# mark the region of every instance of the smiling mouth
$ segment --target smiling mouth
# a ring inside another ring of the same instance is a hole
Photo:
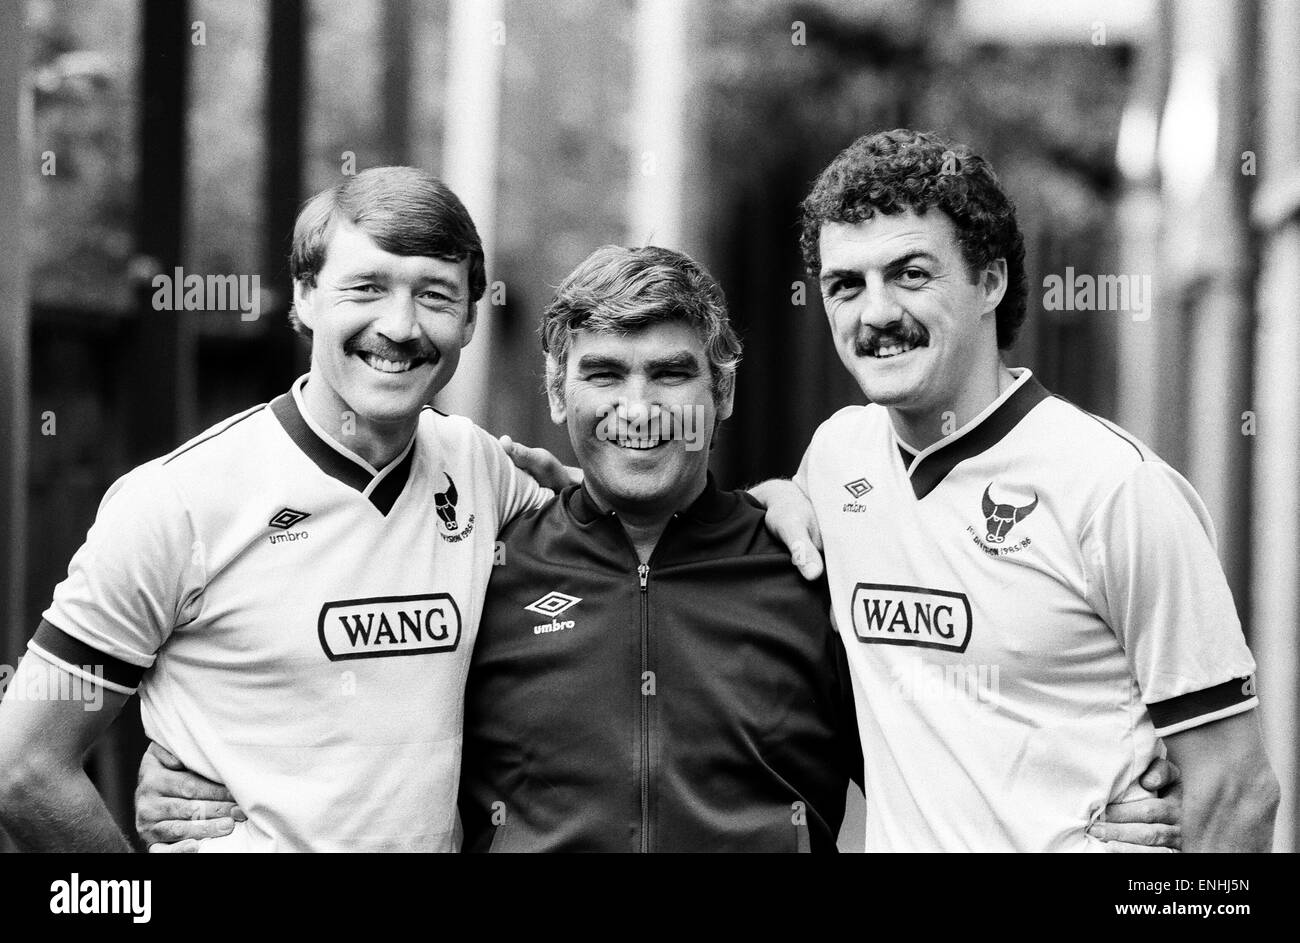
[[[667,440],[663,439],[622,439],[615,442],[620,448],[638,451],[647,451],[655,449],[665,444]]]
[[[356,351],[356,356],[373,369],[378,372],[391,375],[408,372],[430,362],[430,358],[421,356],[412,358],[390,359],[365,351]]]
[[[929,335],[922,332],[910,331],[900,335],[892,333],[881,336],[860,337],[855,341],[854,352],[859,357],[881,360],[896,358],[920,348],[929,347]]]
[[[888,359],[908,353],[921,347],[928,346],[922,341],[904,341],[900,340],[877,346],[866,352],[866,355],[875,359]]]

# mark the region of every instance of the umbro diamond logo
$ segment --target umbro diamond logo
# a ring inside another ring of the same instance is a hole
[[[308,517],[312,515],[308,512],[304,512],[286,507],[277,512],[268,522],[268,526],[284,530],[288,530]]]
[[[523,608],[540,615],[553,617],[562,613],[581,601],[581,597],[574,597],[563,593],[552,591]]]
[[[864,478],[860,478],[844,484],[845,489],[851,494],[854,499],[860,498],[872,490],[872,485]]]

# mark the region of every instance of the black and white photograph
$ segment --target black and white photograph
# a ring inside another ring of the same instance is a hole
[[[43,915],[150,922],[149,881],[116,881],[105,852],[139,852],[154,877],[198,867],[156,855],[217,852],[978,853],[1090,852],[1163,857],[1111,859],[1097,912],[1237,921],[1250,913],[1248,872],[1222,856],[1210,867],[1168,854],[1295,852],[1300,683],[1300,2],[1262,0],[3,0],[0,13],[0,844],[0,867],[39,860]]]

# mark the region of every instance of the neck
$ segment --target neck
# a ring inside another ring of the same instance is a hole
[[[905,406],[891,406],[888,410],[896,433],[901,440],[916,449],[925,449],[962,428],[990,405],[1015,382],[1015,377],[999,358],[987,367],[971,372],[964,387],[942,404],[911,409]]]
[[[664,502],[654,507],[640,507],[612,501],[600,494],[599,487],[593,488],[589,479],[587,487],[594,503],[604,511],[613,511],[635,549],[640,563],[647,563],[668,523],[676,513],[689,507],[705,489],[708,477],[701,477],[698,483],[693,485],[679,501]]]
[[[349,408],[327,384],[320,380],[310,378],[302,390],[302,401],[307,414],[333,441],[357,455],[376,469],[382,469],[400,454],[409,442],[419,421],[418,413],[400,422],[380,423],[367,420]]]

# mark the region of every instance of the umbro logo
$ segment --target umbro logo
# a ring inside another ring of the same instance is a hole
[[[844,484],[844,488],[849,492],[854,499],[859,499],[872,490],[872,485],[864,478],[859,478]]]
[[[268,526],[284,530],[288,530],[308,517],[312,515],[308,512],[304,512],[286,507],[275,513],[268,522]]]
[[[575,622],[571,620],[560,621],[555,618],[583,600],[579,597],[575,597],[559,592],[553,591],[524,607],[527,610],[550,618],[549,622],[533,626],[533,633],[537,635],[561,631],[575,627]]]
[[[267,535],[270,544],[277,544],[307,539],[310,532],[305,528],[299,530],[289,531],[297,524],[311,516],[310,512],[305,512],[285,507],[272,516],[268,522],[268,526],[284,532]]]
[[[577,603],[582,601],[580,597],[574,597],[563,593],[552,591],[523,608],[544,616],[554,616],[562,613]]]
[[[871,483],[864,478],[860,478],[847,482],[843,486],[855,500],[845,503],[842,508],[842,512],[853,513],[861,513],[869,510],[866,505],[861,504],[856,500],[863,497],[873,489]]]

